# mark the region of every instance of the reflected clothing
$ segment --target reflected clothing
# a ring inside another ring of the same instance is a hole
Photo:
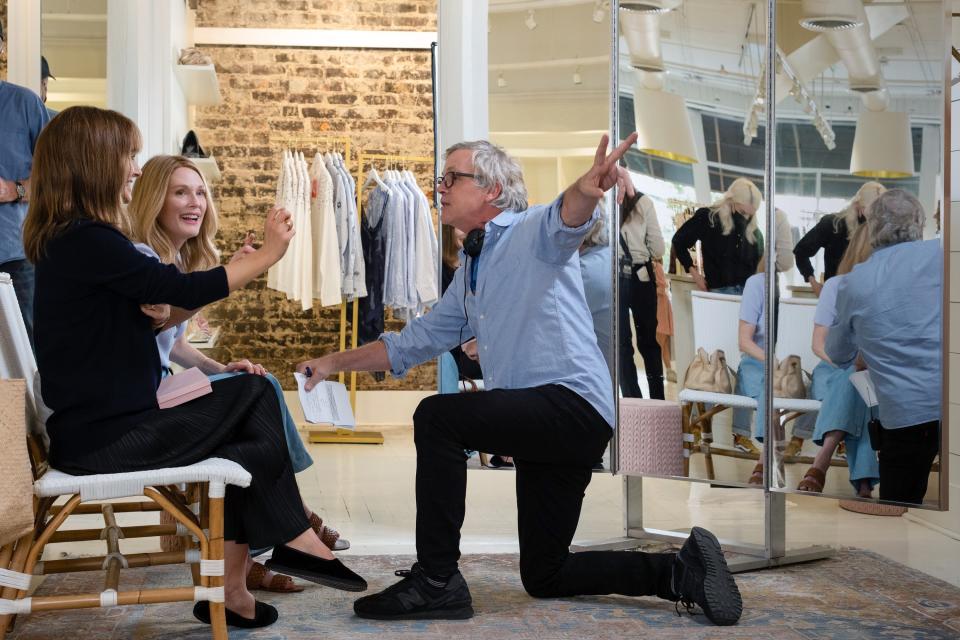
[[[859,490],[859,481],[869,480],[872,488],[879,480],[879,464],[877,456],[871,445],[867,425],[870,419],[869,409],[848,379],[855,370],[854,366],[843,369],[821,361],[814,370],[812,376],[811,397],[821,402],[821,408],[817,415],[813,441],[822,448],[824,436],[830,431],[843,431],[847,452],[847,461],[850,481],[855,490]]]
[[[655,280],[642,282],[634,276],[620,278],[620,293],[618,307],[619,337],[619,358],[620,390],[624,397],[638,398],[642,397],[634,356],[633,342],[630,327],[630,315],[632,315],[638,350],[643,360],[651,398],[656,399],[664,399],[663,366],[660,346],[656,339],[658,323],[658,304],[656,284]]]
[[[931,466],[939,451],[941,438],[940,433],[940,421],[932,421],[905,428],[891,430],[881,429],[881,447],[878,453],[881,480],[879,494],[881,500],[904,502],[918,504],[922,503],[926,494]]]
[[[612,296],[612,265],[611,260],[612,252],[609,246],[594,246],[586,249],[580,253],[580,265],[585,297],[593,322],[594,331],[598,345],[608,366],[612,370],[613,349],[612,336]]]
[[[877,249],[866,262],[857,265],[839,284],[836,323],[830,327],[825,352],[837,366],[846,367],[852,364],[858,352],[867,363],[879,402],[879,419],[886,431],[940,420],[941,405],[942,251],[938,239],[926,241],[907,242]]]
[[[411,321],[400,333],[385,333],[382,337],[394,376],[403,376],[409,368],[432,358],[473,336],[478,339],[486,389],[520,389],[558,383],[585,398],[612,428],[615,422],[609,372],[592,330],[592,321],[584,294],[577,249],[597,219],[597,212],[580,227],[570,228],[561,219],[562,195],[549,205],[534,206],[522,212],[506,210],[486,224],[485,241],[478,261],[476,293],[464,290],[463,269],[473,269],[476,260],[461,254],[462,263],[442,299],[427,313]]]
[[[739,319],[744,322],[755,326],[755,331],[753,335],[753,342],[762,350],[766,348],[765,291],[765,282],[766,274],[758,273],[748,278],[743,288]]]
[[[752,436],[760,442],[764,439],[763,427],[765,423],[764,390],[764,363],[746,354],[741,354],[741,359],[738,367],[735,394],[752,398],[758,403],[755,413],[752,409],[734,408],[733,413],[732,430],[735,435],[740,435],[748,438]]]
[[[363,345],[375,341],[384,330],[384,274],[386,254],[386,238],[384,232],[384,213],[390,197],[389,191],[377,189],[371,192],[364,207],[360,230],[360,234],[365,265],[365,282],[368,295],[359,301],[358,344]]]
[[[820,250],[824,249],[824,276],[826,281],[835,276],[840,262],[849,242],[847,226],[842,214],[827,214],[820,219],[815,226],[803,236],[793,249],[797,267],[805,282],[816,276],[811,260]]]
[[[649,196],[643,195],[636,203],[633,210],[621,226],[621,235],[630,254],[630,261],[635,265],[644,265],[652,260],[659,261],[662,257],[665,251],[664,241],[653,202]],[[649,275],[645,269],[637,270],[637,277],[642,281],[648,281]],[[618,249],[618,258],[624,257],[624,251],[622,245]]]
[[[755,229],[751,243],[746,237],[746,229],[750,221],[738,213],[732,215],[733,229],[725,236],[718,216],[711,216],[710,209],[705,207],[697,210],[693,217],[686,221],[675,233],[672,240],[673,249],[685,272],[689,272],[694,266],[689,252],[700,240],[704,274],[708,287],[711,291],[727,286],[743,286],[747,279],[756,272],[763,249],[763,238],[759,231]]]

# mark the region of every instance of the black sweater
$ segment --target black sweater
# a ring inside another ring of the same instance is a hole
[[[748,221],[740,214],[733,214],[734,227],[728,235],[724,235],[719,219],[711,221],[709,208],[704,207],[697,210],[692,218],[686,221],[674,234],[672,244],[676,256],[686,271],[690,270],[693,264],[689,251],[700,240],[704,274],[709,290],[730,286],[743,286],[747,279],[756,272],[763,249],[762,237],[756,232],[753,243],[746,241],[745,232]]]
[[[811,259],[820,249],[824,249],[825,280],[836,275],[839,264],[848,245],[848,230],[844,219],[834,214],[827,214],[820,219],[817,224],[804,235],[794,248],[794,254],[796,258],[796,264],[805,282],[815,275]]]
[[[85,220],[76,222],[46,245],[45,256],[37,262],[34,310],[36,352],[43,399],[53,412],[46,425],[51,440],[50,459],[53,466],[95,451],[126,433],[146,411],[157,410],[156,391],[161,377],[159,355],[150,319],[140,311],[140,305],[165,303],[192,310],[227,296],[229,290],[224,267],[186,274],[139,252],[125,236],[109,225]]]

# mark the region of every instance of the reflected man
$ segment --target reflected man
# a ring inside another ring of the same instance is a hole
[[[940,438],[942,367],[941,354],[943,257],[939,239],[922,241],[924,214],[918,199],[900,189],[891,189],[880,195],[871,206],[867,223],[874,252],[867,261],[856,266],[839,285],[836,322],[830,327],[825,347],[827,355],[839,367],[851,366],[859,353],[868,369],[877,394],[880,428],[871,429],[874,448],[878,450],[881,500],[921,504],[926,492],[931,465],[939,450]]]
[[[358,616],[376,619],[461,619],[473,616],[470,592],[458,569],[460,530],[465,515],[466,448],[515,457],[521,576],[525,589],[536,598],[593,594],[649,595],[700,607],[717,624],[735,624],[743,604],[714,535],[696,527],[678,555],[625,552],[569,552],[592,469],[610,439],[615,422],[612,381],[593,332],[591,316],[584,295],[577,249],[595,222],[597,201],[618,182],[624,187],[629,177],[616,164],[636,138],[634,134],[607,156],[607,136],[601,140],[592,168],[549,205],[528,207],[520,165],[500,148],[485,141],[459,143],[447,150],[443,176],[438,182],[445,222],[467,234],[462,262],[441,301],[398,333],[385,333],[378,341],[355,350],[327,355],[298,365],[299,372],[313,371],[308,387],[338,371],[390,369],[397,376],[474,336],[478,341],[486,391],[475,393],[437,395],[422,400],[413,417],[417,452],[416,495],[416,538],[418,562],[395,584],[380,593],[357,600],[353,608]]]

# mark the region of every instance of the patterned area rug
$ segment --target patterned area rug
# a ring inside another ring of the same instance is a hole
[[[520,586],[516,555],[465,555],[461,567],[470,585],[477,615],[470,621],[381,623],[357,619],[351,612],[355,595],[311,585],[303,593],[283,596],[268,593],[265,598],[280,609],[280,622],[266,629],[253,632],[231,630],[231,638],[284,639],[353,638],[430,639],[502,638],[513,640],[561,640],[646,638],[697,640],[718,638],[791,639],[955,639],[960,637],[960,589],[872,553],[849,549],[828,560],[737,576],[744,597],[745,613],[738,627],[713,628],[702,615],[677,617],[673,604],[655,599],[614,596],[539,600],[528,597]],[[89,640],[134,638],[140,640],[210,638],[209,629],[193,620],[189,604],[169,604],[35,614],[21,618],[10,640],[83,638]],[[371,588],[379,590],[396,580],[392,570],[411,566],[410,556],[344,556],[349,566],[368,578]],[[174,585],[189,574],[182,566],[124,571],[121,588]],[[38,595],[62,594],[77,590],[92,591],[102,585],[102,573],[50,576],[39,589]]]

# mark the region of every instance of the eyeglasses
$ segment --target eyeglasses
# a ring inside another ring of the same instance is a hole
[[[446,173],[437,179],[437,185],[438,187],[442,185],[449,189],[452,188],[457,179],[461,177],[471,178],[475,179],[479,177],[476,174],[453,171],[451,170]]]

